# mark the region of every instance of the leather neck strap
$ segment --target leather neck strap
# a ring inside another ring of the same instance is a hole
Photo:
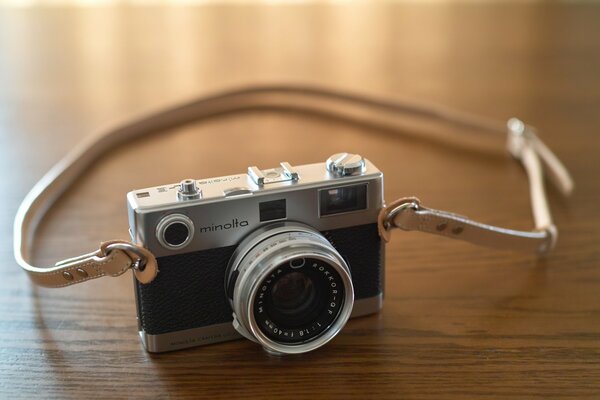
[[[33,188],[24,199],[16,215],[14,227],[14,253],[17,262],[37,284],[49,287],[62,287],[103,276],[117,276],[132,268],[136,277],[142,283],[150,283],[159,271],[156,259],[147,249],[127,241],[111,241],[102,243],[97,251],[59,262],[50,267],[36,267],[29,263],[29,252],[37,225],[52,205],[80,175],[101,156],[133,139],[218,115],[248,110],[264,110],[296,111],[327,116],[369,125],[389,128],[385,131],[415,130],[415,123],[425,125],[428,132],[444,133],[451,125],[465,132],[504,134],[508,131],[508,148],[510,153],[522,163],[528,175],[535,226],[534,231],[517,231],[479,223],[458,215],[426,208],[415,198],[400,199],[383,208],[378,220],[380,235],[387,241],[393,228],[422,231],[496,248],[532,251],[543,254],[551,250],[556,241],[557,231],[552,221],[544,188],[543,169],[563,194],[568,195],[573,190],[573,183],[567,171],[557,158],[539,139],[532,128],[515,119],[509,120],[508,127],[495,121],[434,106],[410,102],[390,101],[314,87],[294,86],[257,86],[209,96],[146,116],[94,137],[79,145],[50,170]]]

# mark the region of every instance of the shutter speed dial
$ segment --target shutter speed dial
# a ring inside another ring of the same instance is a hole
[[[343,176],[360,175],[364,173],[366,167],[364,158],[360,154],[344,153],[337,153],[328,158],[326,165],[327,170],[331,173],[337,176]]]

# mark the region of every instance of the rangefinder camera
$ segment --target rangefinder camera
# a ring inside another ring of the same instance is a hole
[[[131,238],[134,242],[150,250],[157,258],[159,273],[151,283],[143,284],[134,279],[139,331],[144,347],[151,352],[161,352],[226,341],[244,337],[258,343],[271,354],[291,354],[311,351],[330,341],[343,327],[349,318],[378,312],[382,306],[384,282],[384,246],[378,234],[377,217],[383,205],[383,174],[369,161],[356,154],[338,153],[321,163],[295,166],[283,161],[279,167],[264,170],[249,166],[247,173],[199,180],[187,179],[179,183],[133,191],[127,194]]]

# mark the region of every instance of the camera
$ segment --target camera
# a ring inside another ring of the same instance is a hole
[[[151,352],[161,352],[226,341],[244,337],[258,343],[271,354],[303,353],[320,347],[335,337],[349,319],[378,312],[382,308],[384,281],[384,245],[378,234],[377,217],[383,205],[383,174],[369,161],[356,154],[340,153],[332,156],[325,162],[295,166],[283,161],[279,167],[262,170],[256,167],[249,167],[247,173],[199,180],[187,179],[179,183],[131,191],[127,194],[131,240],[149,250],[157,257],[159,273],[151,283],[143,284],[134,279],[139,332],[145,348]]]

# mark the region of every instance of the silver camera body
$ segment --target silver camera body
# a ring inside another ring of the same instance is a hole
[[[260,344],[272,353],[300,353],[318,348],[333,338],[349,318],[378,312],[382,306],[384,282],[384,246],[377,233],[377,216],[383,205],[383,174],[372,163],[358,155],[339,153],[322,163],[294,166],[283,162],[279,167],[263,170],[249,166],[247,173],[199,180],[187,179],[179,183],[131,191],[127,196],[131,239],[157,256],[159,272],[155,280],[148,284],[134,283],[140,336],[146,349],[152,352],[162,352],[236,339],[243,336]]]

